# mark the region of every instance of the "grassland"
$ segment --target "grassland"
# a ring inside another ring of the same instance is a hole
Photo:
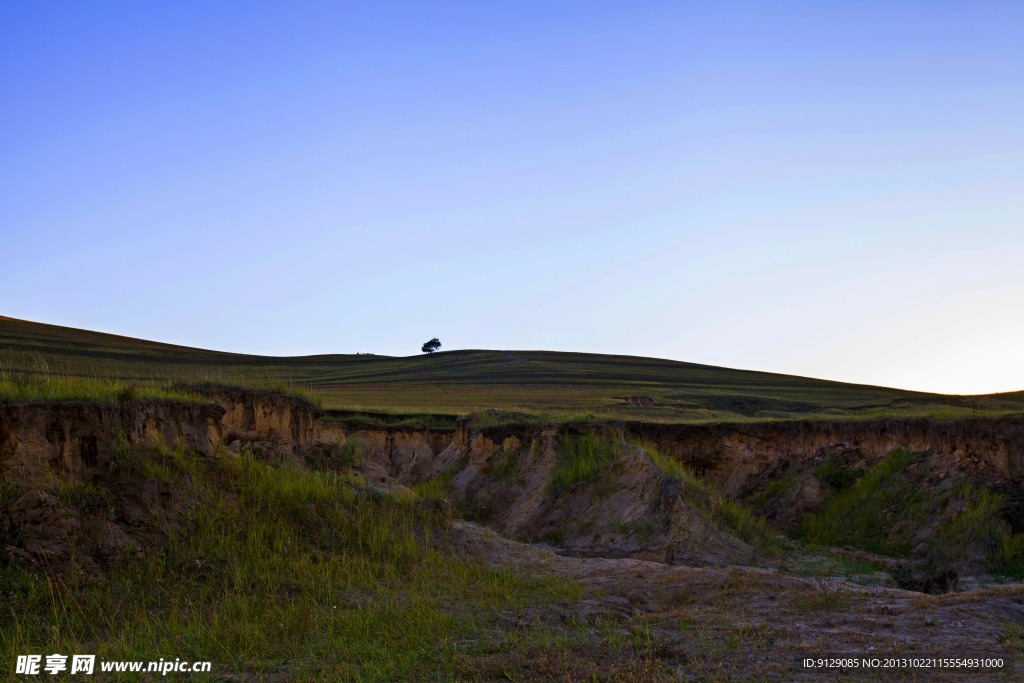
[[[139,400],[164,400],[196,402],[204,400],[194,393],[174,388],[166,384],[152,383],[141,384],[125,380],[89,378],[70,375],[40,374],[29,374],[0,371],[0,400],[13,401],[32,401],[41,400],[102,402],[107,403],[120,402],[124,403]]]
[[[103,659],[150,660],[158,654],[217,662],[216,681],[238,672],[274,680],[426,680],[446,671],[445,679],[472,679],[478,657],[492,661],[499,652],[514,668],[516,653],[560,651],[568,645],[586,650],[600,644],[572,624],[516,629],[514,616],[532,606],[572,605],[584,595],[582,587],[563,578],[536,578],[455,558],[429,541],[445,531],[446,518],[407,499],[387,495],[366,486],[351,475],[271,464],[251,456],[220,452],[212,460],[161,448],[122,447],[116,455],[120,478],[155,479],[171,484],[186,503],[177,519],[149,520],[160,533],[138,553],[112,560],[101,578],[71,573],[44,573],[19,565],[0,565],[4,599],[0,606],[0,659],[9,663],[25,652],[91,652]],[[88,521],[94,516],[123,521],[120,498],[100,485],[79,482],[55,492]]]
[[[443,421],[455,416],[491,410],[525,419],[637,419],[673,422],[746,421],[803,418],[842,419],[900,416],[964,417],[1024,412],[1024,393],[968,397],[946,396],[648,358],[536,351],[455,351],[398,358],[369,355],[327,355],[296,357],[271,357],[215,352],[0,317],[0,368],[12,376],[60,376],[127,382],[145,386],[180,380],[283,387],[302,390],[318,398],[324,407],[380,415],[417,413]],[[650,397],[655,406],[644,408],[629,404],[625,399],[635,396]]]

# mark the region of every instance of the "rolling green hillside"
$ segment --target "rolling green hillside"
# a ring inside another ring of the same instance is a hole
[[[968,397],[946,396],[648,358],[539,351],[499,351],[465,350],[407,357],[364,355],[324,355],[297,357],[268,357],[216,352],[0,317],[0,370],[15,378],[46,376],[122,379],[147,384],[176,379],[251,384],[289,385],[319,396],[325,407],[396,412],[470,413],[491,409],[562,416],[593,415],[597,417],[690,421],[812,418],[849,418],[906,415],[954,416],[1023,412],[1024,393]]]

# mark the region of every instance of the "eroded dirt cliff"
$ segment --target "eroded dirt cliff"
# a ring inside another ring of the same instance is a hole
[[[921,498],[911,514],[900,517],[900,510],[880,510],[878,515],[895,514],[891,527],[880,524],[878,533],[898,532],[907,539],[904,555],[914,568],[905,585],[954,586],[956,572],[987,572],[996,546],[1021,526],[1015,523],[1014,503],[1024,481],[1024,417],[943,421],[910,419],[857,422],[791,422],[718,425],[674,425],[627,423],[561,426],[513,425],[479,427],[466,422],[453,431],[418,428],[375,428],[335,421],[325,435],[357,444],[362,470],[369,480],[385,488],[413,489],[451,496],[463,517],[479,521],[512,538],[532,543],[548,543],[566,554],[595,557],[629,557],[672,564],[743,564],[757,558],[750,531],[727,502],[702,489],[699,481],[666,468],[666,459],[696,473],[716,491],[748,505],[782,531],[794,531],[834,493],[851,484],[897,448],[915,453],[898,483],[905,489],[926,491],[934,500],[934,510]],[[560,456],[559,441],[574,434],[590,434],[620,451],[598,475],[569,485],[553,486]],[[977,527],[999,526],[998,535],[982,530],[963,542],[963,557],[951,561],[931,538],[960,524],[971,515],[972,495],[985,504],[984,491],[997,491],[1011,503]]]
[[[941,457],[936,464],[993,482],[1024,479],[1024,416],[1015,417],[938,420],[920,418],[856,421],[797,421],[700,425],[674,425],[631,423],[622,425],[623,434],[653,445],[706,476],[728,495],[741,496],[765,472],[780,471],[804,461],[820,457],[829,451],[843,451],[858,455],[870,465],[896,448],[917,452],[929,452]]]
[[[110,466],[112,445],[120,440],[129,443],[161,442],[173,448],[180,446],[208,455],[214,444],[218,443],[224,431],[221,419],[226,410],[215,404],[157,401],[138,401],[130,403],[110,404],[83,402],[31,402],[0,405],[0,473],[19,481],[41,481],[61,473],[87,477]]]
[[[209,457],[218,446],[254,448],[283,459],[297,459],[316,443],[316,407],[292,397],[269,392],[207,388],[203,394],[210,402],[144,400],[119,403],[44,401],[0,404],[0,556],[58,568],[69,567],[93,573],[101,563],[135,552],[147,537],[173,526],[182,494],[155,475],[178,451]]]
[[[856,421],[799,421],[694,425],[673,425],[653,423],[610,423],[594,427],[629,441],[652,445],[708,479],[727,495],[739,498],[757,484],[760,476],[781,471],[838,450],[871,464],[897,448],[936,454],[935,466],[976,476],[994,484],[1024,480],[1024,416],[949,420],[907,419]],[[436,431],[428,429],[348,427],[341,421],[327,431],[334,439],[350,435],[358,441],[373,461],[380,463],[391,476],[410,484],[430,474],[434,458],[451,446],[468,453],[476,443],[500,444],[511,438],[521,441],[534,440],[541,429],[535,426],[498,426],[475,429],[465,423],[454,431]]]

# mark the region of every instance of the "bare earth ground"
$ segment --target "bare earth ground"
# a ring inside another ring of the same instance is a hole
[[[1002,681],[1024,679],[1024,633],[1018,625],[1024,620],[1024,586],[1013,585],[934,596],[891,588],[867,587],[835,578],[804,578],[785,575],[770,569],[739,567],[682,567],[631,559],[564,558],[547,549],[512,541],[472,522],[455,521],[448,541],[461,555],[499,566],[513,566],[535,573],[561,575],[581,582],[589,591],[573,608],[533,609],[519,619],[525,629],[534,621],[585,622],[596,637],[646,639],[663,663],[672,662],[683,680],[841,680]],[[1003,670],[873,669],[816,670],[803,667],[804,657],[1002,657],[1007,663]],[[482,667],[480,678],[548,679],[544,662],[522,661],[512,674],[507,653],[494,656],[495,671]],[[601,676],[643,677],[635,662],[601,663]],[[651,678],[675,678],[671,672],[648,670]],[[564,661],[551,667],[562,673]],[[580,673],[592,673],[583,664]]]

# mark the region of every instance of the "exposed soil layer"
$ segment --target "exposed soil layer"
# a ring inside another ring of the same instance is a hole
[[[236,387],[213,385],[180,385],[184,389],[207,398],[224,408],[226,413],[220,418],[222,433],[220,437],[227,445],[237,440],[241,443],[268,441],[279,447],[307,449],[317,441],[320,411],[313,403],[300,398],[268,390],[241,389]]]
[[[314,445],[317,434],[316,407],[287,396],[268,392],[233,390],[208,392],[211,402],[136,401],[129,403],[66,402],[33,402],[0,404],[0,561],[13,558],[58,569],[76,569],[92,573],[112,559],[135,552],[148,536],[173,526],[181,493],[154,477],[143,476],[124,459],[142,452],[155,467],[180,448],[208,457],[219,444],[235,450],[245,446],[279,458],[296,458]]]
[[[111,445],[121,439],[129,443],[161,442],[173,448],[179,445],[207,455],[224,432],[222,418],[226,412],[222,406],[212,404],[156,401],[139,401],[125,404],[107,404],[87,402],[38,402],[15,404],[0,404],[0,472],[22,482],[45,479],[58,473],[66,473],[81,476],[110,467]]]
[[[858,421],[797,421],[700,425],[676,425],[625,423],[621,428],[624,435],[650,443],[706,476],[728,495],[741,496],[754,479],[766,472],[783,470],[795,464],[838,450],[859,454],[869,465],[898,447],[914,452],[930,452],[941,456],[944,466],[950,470],[956,469],[992,483],[1024,480],[1024,419],[1015,417],[938,420],[911,418]]]
[[[727,495],[741,497],[766,473],[779,472],[834,450],[861,456],[869,465],[896,448],[935,453],[948,470],[958,470],[994,484],[1024,480],[1024,417],[971,418],[954,420],[904,419],[853,421],[798,421],[696,425],[674,425],[630,422],[568,427],[576,431],[594,429],[652,445],[708,478]],[[474,438],[482,437],[495,444],[511,438],[529,442],[540,430],[535,426],[500,426],[472,429],[464,423],[453,432],[401,427],[333,427],[335,436],[350,433],[367,446],[369,455],[389,468],[389,474],[400,479],[426,476],[436,455],[450,446],[467,449]]]
[[[32,402],[0,404],[0,473],[7,472],[21,481],[58,472],[81,474],[109,466],[111,444],[121,441],[131,444],[160,442],[171,448],[183,447],[208,455],[217,444],[264,444],[288,451],[309,448],[316,442],[318,431],[316,407],[302,400],[274,392],[205,387],[202,391],[210,403],[162,401],[136,401],[128,403],[72,402]]]

